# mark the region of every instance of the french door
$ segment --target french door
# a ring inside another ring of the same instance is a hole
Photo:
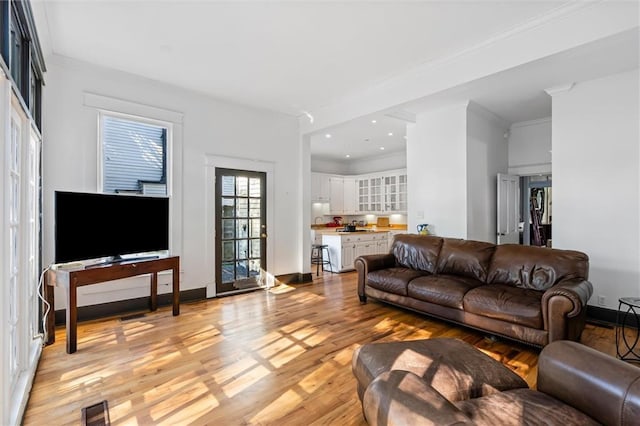
[[[217,295],[256,288],[262,286],[263,273],[266,269],[266,173],[262,172],[216,168],[215,175],[215,281]]]

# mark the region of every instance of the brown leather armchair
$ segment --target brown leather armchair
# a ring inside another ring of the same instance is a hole
[[[537,389],[515,388],[458,401],[450,401],[419,376],[409,371],[394,370],[383,373],[370,383],[365,392],[362,403],[365,417],[370,425],[439,425],[462,424],[491,425],[593,425],[597,424],[614,425],[640,425],[640,368],[575,342],[567,341],[556,341],[546,346],[540,354],[538,368]]]

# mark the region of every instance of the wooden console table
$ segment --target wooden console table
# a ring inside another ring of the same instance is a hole
[[[133,260],[110,264],[90,266],[79,270],[50,269],[47,273],[47,300],[51,305],[47,320],[48,344],[55,342],[55,320],[53,286],[65,288],[67,305],[66,310],[66,351],[70,354],[76,352],[77,348],[77,288],[83,286],[103,283],[109,281],[143,275],[151,273],[150,311],[157,311],[157,273],[166,270],[172,270],[173,291],[172,298],[173,316],[179,315],[179,256],[173,256],[162,258],[137,261]]]

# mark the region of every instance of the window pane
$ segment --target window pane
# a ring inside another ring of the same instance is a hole
[[[261,204],[260,199],[250,199],[250,217],[254,218],[256,217],[260,217],[261,215],[261,209],[260,211]]]
[[[223,283],[233,282],[235,279],[234,267],[234,263],[232,262],[223,262],[222,265],[222,279]]]
[[[261,240],[259,239],[251,239],[251,248],[250,257],[253,258],[259,258],[260,256]]]
[[[248,248],[248,241],[246,240],[237,240],[237,258],[240,259],[246,259],[249,257]]]
[[[256,238],[260,237],[261,232],[261,228],[260,219],[250,219],[250,235],[248,235],[252,238]]]
[[[151,193],[155,194],[166,195],[166,143],[165,139],[166,129],[162,127],[134,121],[104,115],[102,123],[103,163],[103,191],[107,193],[126,192]]]
[[[234,213],[234,198],[222,198],[222,217],[233,217]]]
[[[249,273],[251,277],[259,276],[261,267],[260,266],[260,260],[256,259],[257,260],[250,260],[249,263]]]
[[[246,219],[240,219],[236,221],[237,223],[236,238],[247,238],[248,236],[248,220]]]
[[[246,260],[241,260],[243,261],[238,261],[236,264],[236,278],[246,278],[249,276],[248,263]]]
[[[248,179],[247,177],[239,176],[238,178],[237,176],[236,192],[237,191],[236,195],[245,197],[249,195],[248,186]]]
[[[233,241],[223,241],[222,244],[222,260],[225,261],[230,261],[234,260],[235,256],[235,250],[234,252],[235,245]]]
[[[10,51],[10,67],[11,75],[19,88],[22,89],[22,76],[23,72],[22,67],[23,63],[22,56],[23,37],[17,23],[17,18],[13,10],[10,15]]]
[[[235,177],[233,176],[222,176],[222,195],[225,196],[234,196],[235,194],[235,189],[234,191],[235,183]]]
[[[238,198],[237,201],[238,206],[236,214],[237,217],[245,218],[248,217],[248,199],[244,198]]]
[[[260,179],[256,178],[250,178],[249,182],[249,196],[252,197],[259,197],[261,196],[261,192]]]
[[[226,219],[222,220],[222,238],[225,239],[233,239],[235,235],[234,228],[235,224],[235,220],[231,219]]]

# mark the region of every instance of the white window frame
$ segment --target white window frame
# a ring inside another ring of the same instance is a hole
[[[104,193],[104,152],[103,129],[104,118],[109,117],[127,120],[150,125],[161,127],[166,129],[166,137],[165,154],[166,160],[165,164],[166,184],[166,196],[170,197],[172,194],[172,186],[173,132],[173,123],[124,113],[102,110],[98,110],[98,142],[97,175],[98,190]]]

